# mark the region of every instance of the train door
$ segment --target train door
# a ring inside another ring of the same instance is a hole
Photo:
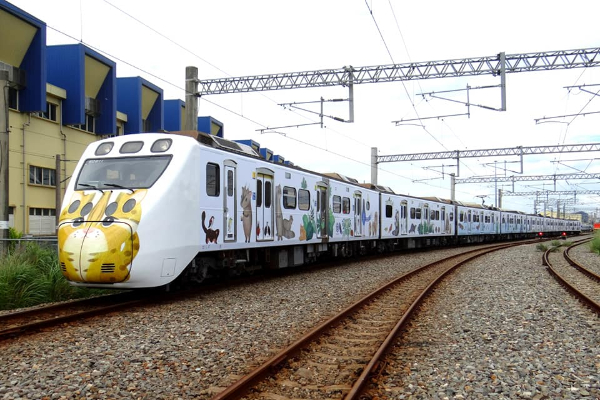
[[[362,196],[361,192],[356,191],[354,194],[354,237],[362,236],[362,223],[361,219],[362,211]]]
[[[431,224],[431,220],[429,210],[429,206],[427,203],[423,205],[422,212],[422,218],[421,223],[423,228],[422,230],[422,234],[428,234],[429,232],[429,228]]]
[[[470,234],[471,230],[472,212],[471,210],[468,210],[467,213],[467,224],[466,222],[467,228],[467,230]]]
[[[328,211],[329,209],[327,191],[327,187],[322,184],[317,184],[317,213],[318,225],[316,231],[318,239],[327,238],[328,218]]]
[[[402,234],[406,235],[408,231],[408,208],[407,201],[402,201],[401,203],[400,210],[401,210],[400,214],[401,222],[400,220],[401,230],[401,234]]]
[[[223,186],[225,187],[224,206],[223,210],[224,224],[223,231],[225,232],[224,241],[229,242],[236,241],[237,235],[237,228],[236,217],[237,213],[236,200],[237,196],[236,185],[236,163],[227,159],[224,163],[225,172],[224,179],[225,181]]]
[[[256,181],[257,185],[256,190],[256,235],[257,241],[273,240],[275,227],[273,225],[274,218],[273,195],[273,176],[265,172],[258,172]]]

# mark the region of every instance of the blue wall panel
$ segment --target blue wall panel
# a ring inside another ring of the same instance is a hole
[[[26,88],[20,90],[19,97],[19,107],[21,111],[30,112],[41,111],[46,110],[46,24],[15,6],[3,0],[0,0],[0,8],[36,27],[37,31],[31,43],[19,68],[26,71]],[[6,37],[1,40],[8,40]]]
[[[180,131],[184,129],[185,121],[180,120],[182,119],[181,115],[182,109],[185,105],[184,101],[177,99],[173,100],[164,100],[164,129],[168,131]]]
[[[67,90],[67,98],[63,103],[63,124],[67,125],[80,124],[85,123],[85,71],[83,46],[77,45],[61,45],[47,47],[47,55],[48,83]]]
[[[142,92],[141,83],[141,78],[137,77],[129,77],[125,78],[117,78],[117,110],[126,114],[127,114],[127,122],[124,128],[124,134],[138,133],[142,131],[142,111],[141,107],[142,101],[141,96]]]

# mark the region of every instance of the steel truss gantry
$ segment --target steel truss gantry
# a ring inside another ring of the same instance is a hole
[[[590,144],[578,144],[525,147],[521,146],[510,148],[503,148],[476,150],[459,150],[440,152],[405,154],[377,156],[377,163],[407,161],[415,161],[445,159],[478,158],[482,157],[503,156],[509,156],[514,155],[519,156],[540,154],[563,153],[600,151],[600,143],[592,143]]]
[[[536,195],[534,196],[547,195],[565,195],[569,196],[586,195],[600,195],[600,190],[580,190],[576,191],[542,191],[520,192],[509,192],[503,191],[502,194],[504,196],[531,196]]]
[[[236,77],[197,80],[199,87],[196,96],[276,90],[338,86],[350,86],[354,84],[379,83],[413,80],[485,75],[500,75],[502,71],[510,73],[593,67],[600,66],[600,47],[594,48],[515,54],[500,53],[492,56],[424,62],[358,67],[346,66],[342,68]]]
[[[592,173],[588,174],[564,174],[544,175],[518,176],[476,177],[461,179],[455,179],[455,184],[468,183],[478,183],[501,182],[532,181],[539,181],[550,180],[555,182],[559,180],[594,179],[600,179],[600,174],[596,174]]]

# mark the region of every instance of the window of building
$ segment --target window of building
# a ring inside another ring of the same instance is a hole
[[[300,210],[304,210],[305,211],[310,209],[310,192],[307,190],[303,189],[299,189],[298,194],[298,205]]]
[[[206,191],[208,196],[212,196],[214,197],[219,196],[220,192],[220,169],[218,164],[211,163],[207,163],[206,170]]]
[[[340,213],[341,211],[341,197],[336,195],[334,195],[333,198],[333,212],[336,213]]]
[[[296,207],[296,189],[292,187],[284,186],[283,191],[283,204],[284,208],[289,209],[295,209]]]
[[[93,133],[95,132],[95,117],[92,115],[86,114],[85,117],[85,124],[73,125],[73,127],[79,129]]]
[[[16,109],[14,110],[19,110],[19,91],[15,88],[9,87],[9,95],[8,104],[9,108]]]
[[[38,115],[39,116],[46,119],[54,121],[57,121],[57,112],[58,106],[55,104],[47,101],[46,106],[46,110],[42,112],[39,112]]]
[[[349,214],[350,212],[350,199],[346,197],[345,196],[342,200],[342,210],[343,214]]]
[[[29,182],[30,184],[48,186],[56,186],[56,171],[53,169],[46,168],[34,166],[30,166],[30,171]]]

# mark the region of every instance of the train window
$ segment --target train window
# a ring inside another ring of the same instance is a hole
[[[284,208],[289,209],[295,209],[296,207],[296,189],[292,187],[284,186],[283,191],[283,204]]]
[[[264,195],[265,199],[264,200],[265,208],[270,208],[271,206],[272,192],[272,185],[270,181],[265,181],[265,191]]]
[[[410,210],[410,219],[415,219],[416,217],[416,212],[415,208],[411,207]]]
[[[441,219],[444,220],[445,220],[446,216],[445,213],[445,209],[446,208],[442,207],[441,214]]]
[[[436,218],[434,219],[439,220],[440,220],[440,214],[439,210],[436,210]]]
[[[234,179],[233,172],[232,170],[228,170],[227,173],[227,193],[228,197],[232,197],[233,196],[234,188]]]
[[[370,203],[368,200],[366,203],[366,210],[369,211],[370,209]]]
[[[430,216],[430,220],[435,220],[435,210],[431,210]]]
[[[299,189],[298,194],[298,208],[301,210],[305,210],[305,211],[310,209],[310,192],[307,190],[303,189]]]
[[[341,213],[341,197],[336,195],[334,195],[333,198],[333,212],[336,213]]]
[[[385,211],[386,215],[386,218],[391,218],[392,216],[393,209],[392,205],[386,205]]]
[[[262,180],[258,179],[257,181],[256,200],[256,204],[257,208],[260,207],[262,207],[262,197],[263,193],[262,184]]]
[[[415,217],[417,219],[421,219],[421,210],[422,212],[421,208],[416,208],[416,212]]]
[[[449,220],[452,222],[454,220],[454,216],[453,212],[450,212],[449,215]]]
[[[206,191],[208,196],[212,196],[214,197],[219,196],[220,192],[220,168],[218,164],[211,163],[207,163],[206,170]]]
[[[462,211],[460,211],[459,216],[459,220],[460,222],[464,222],[464,212]]]
[[[345,196],[342,200],[342,210],[343,214],[349,214],[350,212],[350,199],[346,197]]]
[[[75,190],[104,189],[112,190],[116,189],[126,189],[149,188],[159,179],[166,169],[171,159],[171,155],[164,155],[162,156],[154,156],[90,159],[86,160],[78,176]]]

